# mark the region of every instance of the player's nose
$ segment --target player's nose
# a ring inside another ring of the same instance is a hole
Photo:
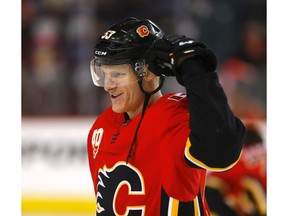
[[[115,81],[110,77],[105,77],[104,85],[104,89],[105,91],[109,91],[114,88],[116,88],[116,86],[117,86]]]

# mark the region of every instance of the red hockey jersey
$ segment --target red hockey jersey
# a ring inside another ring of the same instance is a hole
[[[190,131],[189,126],[189,120],[188,105],[186,94],[182,93],[176,94],[168,94],[159,99],[156,103],[147,108],[136,139],[131,158],[126,164],[127,157],[141,114],[130,120],[125,121],[124,114],[115,113],[109,108],[97,118],[89,133],[87,143],[88,150],[89,164],[95,191],[96,199],[96,215],[144,215],[148,216],[169,215],[179,215],[183,216],[188,215],[209,215],[208,207],[205,200],[204,193],[206,174],[206,170],[188,166],[184,158],[185,148]]]

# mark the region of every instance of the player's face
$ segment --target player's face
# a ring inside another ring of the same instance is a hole
[[[127,112],[132,119],[136,115],[141,112],[144,98],[144,94],[142,93],[140,89],[137,81],[137,77],[134,73],[132,69],[130,64],[124,64],[120,65],[102,65],[102,69],[105,74],[104,89],[109,93],[112,104],[112,108],[114,112],[120,113]]]

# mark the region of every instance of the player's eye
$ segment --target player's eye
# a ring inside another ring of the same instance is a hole
[[[112,72],[110,75],[111,77],[116,78],[122,78],[126,76],[126,73],[122,72]]]

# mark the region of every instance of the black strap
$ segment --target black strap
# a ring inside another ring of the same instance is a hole
[[[138,77],[138,83],[141,90],[145,95],[144,103],[143,104],[142,113],[141,117],[139,121],[136,129],[134,135],[126,160],[126,164],[127,164],[132,155],[133,150],[136,140],[138,132],[139,129],[145,113],[147,106],[148,108],[148,103],[150,98],[152,94],[154,94],[162,88],[165,78],[164,74],[163,76],[162,74],[160,77],[160,82],[158,87],[154,90],[150,92],[145,91],[142,84],[143,82],[143,77]]]
[[[139,86],[141,90],[145,95],[147,94],[151,95],[154,94],[159,91],[162,87],[164,83],[165,77],[162,73],[160,76],[160,82],[158,87],[154,90],[150,92],[148,92],[145,90],[144,89],[142,84],[143,80],[143,78],[137,77],[139,78],[138,81]]]
[[[127,164],[132,155],[133,150],[133,146],[134,147],[138,132],[139,129],[144,116],[144,114],[148,105],[149,100],[151,96],[151,94],[145,94],[145,98],[143,106],[142,113],[141,117],[139,121],[136,129],[134,135],[132,142],[130,146],[130,147],[126,160],[126,164]]]

